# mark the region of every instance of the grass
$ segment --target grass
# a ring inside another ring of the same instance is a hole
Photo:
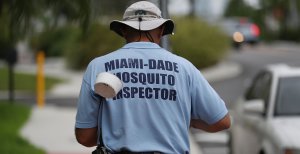
[[[3,154],[45,154],[45,151],[42,150],[35,147],[28,142],[28,141],[21,137],[19,133],[21,128],[25,123],[29,117],[30,115],[30,107],[16,103],[11,103],[4,101],[0,101],[0,153]]]
[[[22,91],[35,92],[36,90],[36,75],[32,74],[20,73],[15,71],[14,74],[14,80],[15,90]],[[9,83],[8,76],[8,69],[6,68],[0,68],[0,90],[8,90],[8,81]],[[54,85],[63,81],[60,79],[53,78],[47,77],[45,77],[45,89],[47,90],[51,89]]]

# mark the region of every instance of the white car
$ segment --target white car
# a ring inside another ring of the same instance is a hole
[[[300,68],[290,67],[286,65],[280,64],[268,66],[257,74],[248,90],[243,98],[240,99],[230,111],[234,121],[230,133],[230,140],[231,152],[234,154],[300,154]]]

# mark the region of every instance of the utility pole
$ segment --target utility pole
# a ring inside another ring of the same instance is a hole
[[[168,9],[168,0],[163,0],[159,1],[160,4],[159,5],[162,12],[163,19],[164,18],[169,18]],[[169,40],[168,36],[163,36],[161,42],[161,46],[167,50],[169,50]]]
[[[15,92],[15,87],[14,82],[15,82],[14,78],[15,80],[14,73],[14,65],[16,64],[17,60],[17,52],[15,48],[13,47],[9,48],[6,52],[6,59],[8,66],[8,77],[9,83],[8,81],[9,93],[9,100],[12,104],[13,103],[15,99],[14,90]]]
[[[148,0],[151,2],[155,4],[160,8],[162,15],[163,18],[169,18],[168,9],[168,1],[170,0]],[[160,45],[167,50],[169,50],[169,40],[168,36],[163,36],[161,40]]]
[[[39,51],[37,54],[36,58],[37,64],[37,101],[36,99],[38,107],[43,108],[45,104],[45,84],[44,69],[45,55],[44,51]]]

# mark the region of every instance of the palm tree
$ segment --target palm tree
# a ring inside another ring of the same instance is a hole
[[[190,9],[189,16],[191,17],[195,17],[196,15],[196,0],[189,0],[190,5]]]
[[[284,38],[288,35],[290,35],[289,31],[291,30],[296,32],[300,30],[299,24],[299,20],[297,24],[294,19],[291,19],[296,16],[298,20],[297,15],[299,18],[300,10],[300,1],[296,0],[264,0],[260,3],[263,12],[262,16],[266,16],[268,15],[273,17],[279,24],[279,35]],[[292,20],[293,24],[294,22],[294,26],[292,23],[292,28],[290,24]],[[295,38],[299,40],[299,35],[298,38]],[[290,32],[293,33],[295,32]]]
[[[26,36],[27,32],[32,31],[32,28],[34,28],[34,20],[39,20],[43,16],[50,14],[53,19],[54,17],[54,21],[53,27],[57,26],[57,20],[62,16],[68,20],[66,21],[74,22],[78,22],[83,28],[87,28],[91,20],[91,14],[93,11],[91,6],[92,2],[97,0],[25,0],[27,1],[21,0],[0,0],[0,20],[3,25],[2,26],[0,31],[5,33],[7,35],[4,39],[8,39],[9,41],[14,43],[21,38]]]

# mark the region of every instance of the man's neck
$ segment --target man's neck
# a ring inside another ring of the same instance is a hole
[[[147,37],[142,35],[140,38],[138,37],[133,38],[129,39],[126,40],[126,43],[139,42],[151,42],[153,41],[150,41]],[[160,40],[159,39],[155,39],[154,37],[153,42],[153,43],[159,44],[160,42]]]

